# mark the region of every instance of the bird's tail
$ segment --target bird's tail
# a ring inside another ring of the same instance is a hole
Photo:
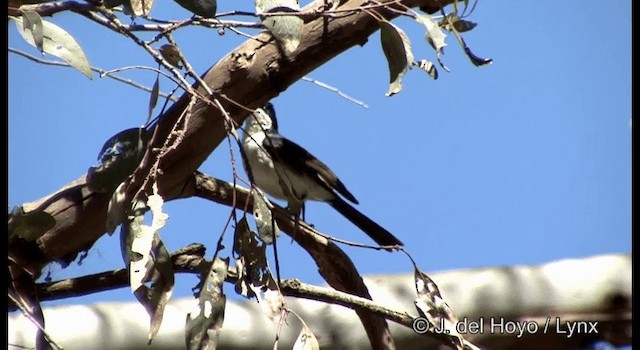
[[[370,237],[378,244],[382,246],[389,246],[396,245],[403,246],[403,243],[391,233],[356,209],[344,200],[338,197],[337,197],[328,202],[330,205]]]

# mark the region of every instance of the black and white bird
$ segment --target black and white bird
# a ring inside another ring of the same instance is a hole
[[[245,169],[256,186],[268,194],[278,199],[288,200],[288,206],[294,213],[298,213],[306,200],[323,201],[330,205],[380,245],[385,246],[403,245],[403,243],[390,232],[360,212],[347,202],[343,197],[353,203],[358,204],[358,202],[332,170],[302,147],[279,134],[275,112],[272,103],[267,103],[263,108],[259,108],[247,118],[242,141],[242,148],[245,158]]]

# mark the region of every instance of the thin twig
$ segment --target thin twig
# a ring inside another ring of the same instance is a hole
[[[105,76],[129,85],[147,92],[151,92],[153,90],[149,87],[145,86],[130,79],[126,79],[116,75],[110,74],[108,73],[111,72],[100,68],[91,66],[91,70],[99,74],[100,78]],[[40,58],[29,54],[25,52],[15,48],[9,47],[8,51],[16,54],[38,63],[46,65],[58,66],[62,67],[73,68],[73,67],[65,62],[46,60]],[[167,98],[175,102],[175,101],[179,100],[175,97],[171,96],[171,94],[160,92],[159,95],[164,98]]]
[[[105,71],[101,73],[101,77],[104,76],[109,76],[113,73],[118,72],[135,69],[146,70],[150,70],[157,73],[162,75],[168,79],[172,81],[177,85],[180,85],[180,83],[174,79],[175,78],[171,76],[157,68],[146,66],[137,65],[135,66],[129,66],[117,68],[111,70]]]
[[[368,108],[368,105],[363,102],[352,97],[343,92],[339,89],[325,83],[309,77],[305,76],[301,78],[301,79],[315,84],[321,87],[329,90],[334,92],[338,94],[342,97],[364,108]]]

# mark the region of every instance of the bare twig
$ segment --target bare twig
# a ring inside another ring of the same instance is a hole
[[[147,92],[151,92],[151,88],[138,83],[130,79],[126,79],[116,75],[110,73],[114,71],[107,71],[103,69],[91,66],[91,70],[97,73],[102,77],[106,76],[115,80],[132,86]],[[48,65],[72,68],[69,64],[63,62],[47,60],[42,59],[15,48],[9,47],[8,51],[16,54],[38,63]],[[172,96],[166,93],[160,92],[159,94],[161,97],[168,98],[173,101],[177,101],[177,98]]]
[[[306,76],[301,78],[301,80],[307,81],[334,92],[338,94],[342,97],[364,108],[368,108],[368,105],[363,102],[352,97],[343,92],[337,88],[317,80]]]

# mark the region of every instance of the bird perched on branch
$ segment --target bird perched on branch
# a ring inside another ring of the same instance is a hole
[[[273,197],[286,200],[291,211],[298,215],[306,200],[322,201],[330,205],[380,245],[385,246],[403,245],[403,243],[391,233],[356,209],[345,200],[358,204],[357,200],[347,189],[333,171],[317,158],[297,144],[279,134],[275,111],[272,103],[268,103],[262,108],[256,109],[254,113],[247,118],[242,143],[242,149],[245,160],[245,168],[251,179],[256,186]]]

